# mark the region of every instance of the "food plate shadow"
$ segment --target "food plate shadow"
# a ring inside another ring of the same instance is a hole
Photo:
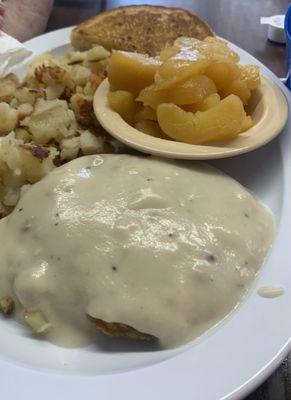
[[[96,340],[93,345],[87,347],[88,351],[92,352],[93,351],[101,353],[117,353],[152,352],[166,350],[160,343],[159,340],[148,341],[134,340],[125,338],[121,339],[113,337],[106,336],[100,333],[96,335]]]

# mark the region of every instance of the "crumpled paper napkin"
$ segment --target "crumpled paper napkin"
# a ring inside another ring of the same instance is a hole
[[[0,78],[4,76],[10,72],[11,68],[20,63],[30,56],[33,53],[29,50],[22,44],[15,39],[0,30]]]

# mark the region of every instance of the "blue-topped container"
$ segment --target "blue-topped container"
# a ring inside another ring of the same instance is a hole
[[[291,4],[289,4],[285,17],[285,26],[284,24],[285,29],[286,39],[286,50],[287,68],[287,80],[286,84],[289,89],[291,90]]]

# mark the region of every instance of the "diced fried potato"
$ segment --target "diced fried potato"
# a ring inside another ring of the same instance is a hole
[[[110,52],[107,50],[102,46],[97,45],[85,52],[87,61],[99,61],[107,58],[110,56]]]
[[[63,93],[65,89],[65,86],[60,84],[55,84],[57,85],[51,85],[46,87],[45,91],[46,95],[46,100],[54,100],[59,98]]]
[[[87,128],[93,127],[97,125],[98,124],[93,108],[92,99],[91,99],[86,96],[82,94],[76,93],[71,97],[70,102],[71,107],[75,115],[77,121],[82,127]]]
[[[86,155],[102,153],[104,149],[104,138],[100,136],[96,136],[91,133],[91,132],[87,130],[80,133],[80,147],[82,151],[83,154]]]
[[[70,52],[64,57],[63,61],[69,65],[73,65],[79,63],[79,64],[87,60],[88,61],[99,61],[107,58],[110,56],[110,52],[103,47],[98,45],[86,51],[74,51]]]
[[[108,102],[111,108],[118,113],[119,113],[124,120],[129,123],[132,123],[134,119],[134,115],[136,110],[137,105],[134,99],[134,95],[131,92],[123,90],[119,90],[114,92],[109,92],[107,98],[108,98]]]
[[[53,162],[58,153],[55,147],[30,143],[28,144],[19,145],[18,148],[20,153],[21,163],[20,169],[22,170],[25,176],[25,181],[31,183],[37,182],[45,176],[56,167]]]
[[[33,76],[27,75],[22,85],[30,89],[34,90],[38,92],[38,96],[36,97],[40,97],[44,98],[44,85],[36,79],[34,75]]]
[[[73,65],[80,64],[84,61],[86,60],[86,53],[88,52],[82,51],[83,52],[77,51],[70,51],[72,52],[68,52],[61,60],[63,62],[69,65]]]
[[[105,74],[109,61],[108,59],[103,59],[105,60],[95,61],[91,61],[85,60],[83,64],[83,66],[90,70],[92,74],[98,74],[96,75],[103,73]]]
[[[34,77],[35,73],[35,71],[38,67],[47,66],[51,66],[56,64],[56,62],[51,54],[46,53],[33,58],[33,59],[29,65],[27,71],[27,78],[32,77]]]
[[[39,180],[51,171],[60,160],[66,161],[84,154],[92,154],[101,152],[113,152],[104,140],[106,133],[100,128],[93,111],[93,96],[97,88],[106,75],[106,69],[108,62],[108,51],[99,46],[86,52],[74,52],[60,60],[56,60],[52,55],[48,54],[37,57],[33,60],[22,83],[14,75],[10,75],[0,81],[0,135],[5,135],[1,138],[0,151],[0,218],[8,214],[17,203],[22,189]],[[59,156],[59,148],[62,154]]]
[[[4,135],[10,132],[16,128],[18,124],[18,120],[19,116],[18,115],[18,111],[12,108],[6,103],[2,102],[1,104],[0,102],[0,135]]]
[[[158,106],[157,113],[159,125],[166,134],[176,140],[193,144],[200,144],[223,140],[231,139],[241,132],[244,120],[246,116],[241,99],[235,95],[231,95],[221,101],[215,106],[206,111],[193,113],[185,111],[173,104],[162,104]]]
[[[76,94],[77,93],[85,95],[88,100],[93,101],[94,94],[96,90],[96,88],[94,91],[94,86],[89,82],[80,90],[76,90]]]
[[[61,160],[71,160],[77,157],[80,150],[80,137],[72,137],[74,138],[64,139],[60,142],[61,153],[60,154]]]
[[[21,104],[18,108],[18,114],[19,120],[21,120],[26,117],[32,114],[33,110],[33,106],[30,104]]]
[[[17,88],[14,94],[15,98],[17,99],[20,104],[29,104],[34,105],[37,98],[42,96],[41,91],[36,89],[32,89],[27,87],[22,86]]]
[[[23,141],[15,139],[15,134],[16,133],[12,132],[1,139],[0,153],[0,157],[2,169],[3,173],[4,166],[13,171],[14,171],[20,168],[22,164],[21,156],[19,150],[19,145],[23,144]],[[1,178],[2,182],[6,183],[5,180],[5,176],[2,174]]]
[[[30,142],[32,139],[32,137],[29,132],[25,129],[21,127],[15,129],[15,137],[20,140],[24,143]]]
[[[71,75],[74,82],[77,85],[85,86],[87,82],[88,82],[91,75],[91,71],[87,68],[81,65],[74,65],[71,70]]]
[[[84,88],[80,86],[76,86],[75,91],[76,93],[74,94],[84,94]]]
[[[4,171],[2,171],[2,178],[5,185],[5,193],[4,204],[11,206],[14,206],[18,200],[21,186],[28,182],[33,183],[39,180],[53,169],[55,168],[53,161],[58,153],[54,147],[50,146],[42,146],[38,144],[30,143],[25,143],[21,140],[15,138],[15,134],[11,133],[1,140],[0,155],[1,162],[5,165]]]
[[[12,99],[14,96],[18,83],[17,77],[13,74],[10,74],[0,80],[0,102],[5,102],[9,103]]]
[[[20,83],[18,77],[14,73],[10,73],[8,74],[0,80],[2,81],[0,82],[8,82],[12,83],[17,87],[18,87]]]
[[[41,143],[46,143],[52,139],[56,139],[60,136],[67,136],[72,124],[76,122],[75,121],[73,113],[68,110],[68,105],[66,101],[58,100],[52,100],[50,101],[44,101],[38,102],[34,112],[31,116],[27,127],[29,131],[33,136],[36,142]]]
[[[108,80],[113,90],[125,90],[131,92],[136,96],[144,87],[148,86],[154,82],[154,76],[158,68],[161,64],[160,60],[142,54],[119,51],[113,51],[109,61],[108,70]]]
[[[92,96],[92,99],[98,87],[105,77],[105,76],[102,72],[98,74],[91,74],[89,80],[84,88],[84,94],[87,96]]]
[[[64,67],[58,66],[60,65],[46,66],[43,65],[38,67],[35,70],[35,76],[38,81],[48,86],[61,85],[68,86],[66,87],[72,88],[74,85],[69,69]]]

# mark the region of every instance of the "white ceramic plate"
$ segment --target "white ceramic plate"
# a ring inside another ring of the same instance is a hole
[[[83,349],[62,349],[28,335],[26,330],[15,322],[0,319],[0,356],[1,398],[29,400],[37,398],[44,400],[76,400],[92,398],[139,400],[176,400],[180,398],[200,400],[237,399],[244,397],[270,375],[286,355],[290,348],[291,318],[290,308],[291,300],[291,278],[289,254],[291,231],[291,130],[289,122],[280,137],[262,148],[246,155],[214,162],[216,166],[224,170],[258,195],[272,210],[277,222],[277,236],[272,252],[245,302],[218,327],[209,332],[199,339],[179,349],[159,351],[141,344],[122,342],[99,336],[96,345]],[[70,29],[64,29],[32,40],[26,44],[37,54],[57,48],[55,55],[60,55],[68,48],[64,44],[69,42]],[[257,295],[257,288],[269,284],[278,284],[284,287],[285,295],[274,299],[265,299]],[[243,50],[233,46],[240,55],[243,62],[259,64],[264,74],[276,82],[282,89],[290,101],[290,94],[270,71]]]

